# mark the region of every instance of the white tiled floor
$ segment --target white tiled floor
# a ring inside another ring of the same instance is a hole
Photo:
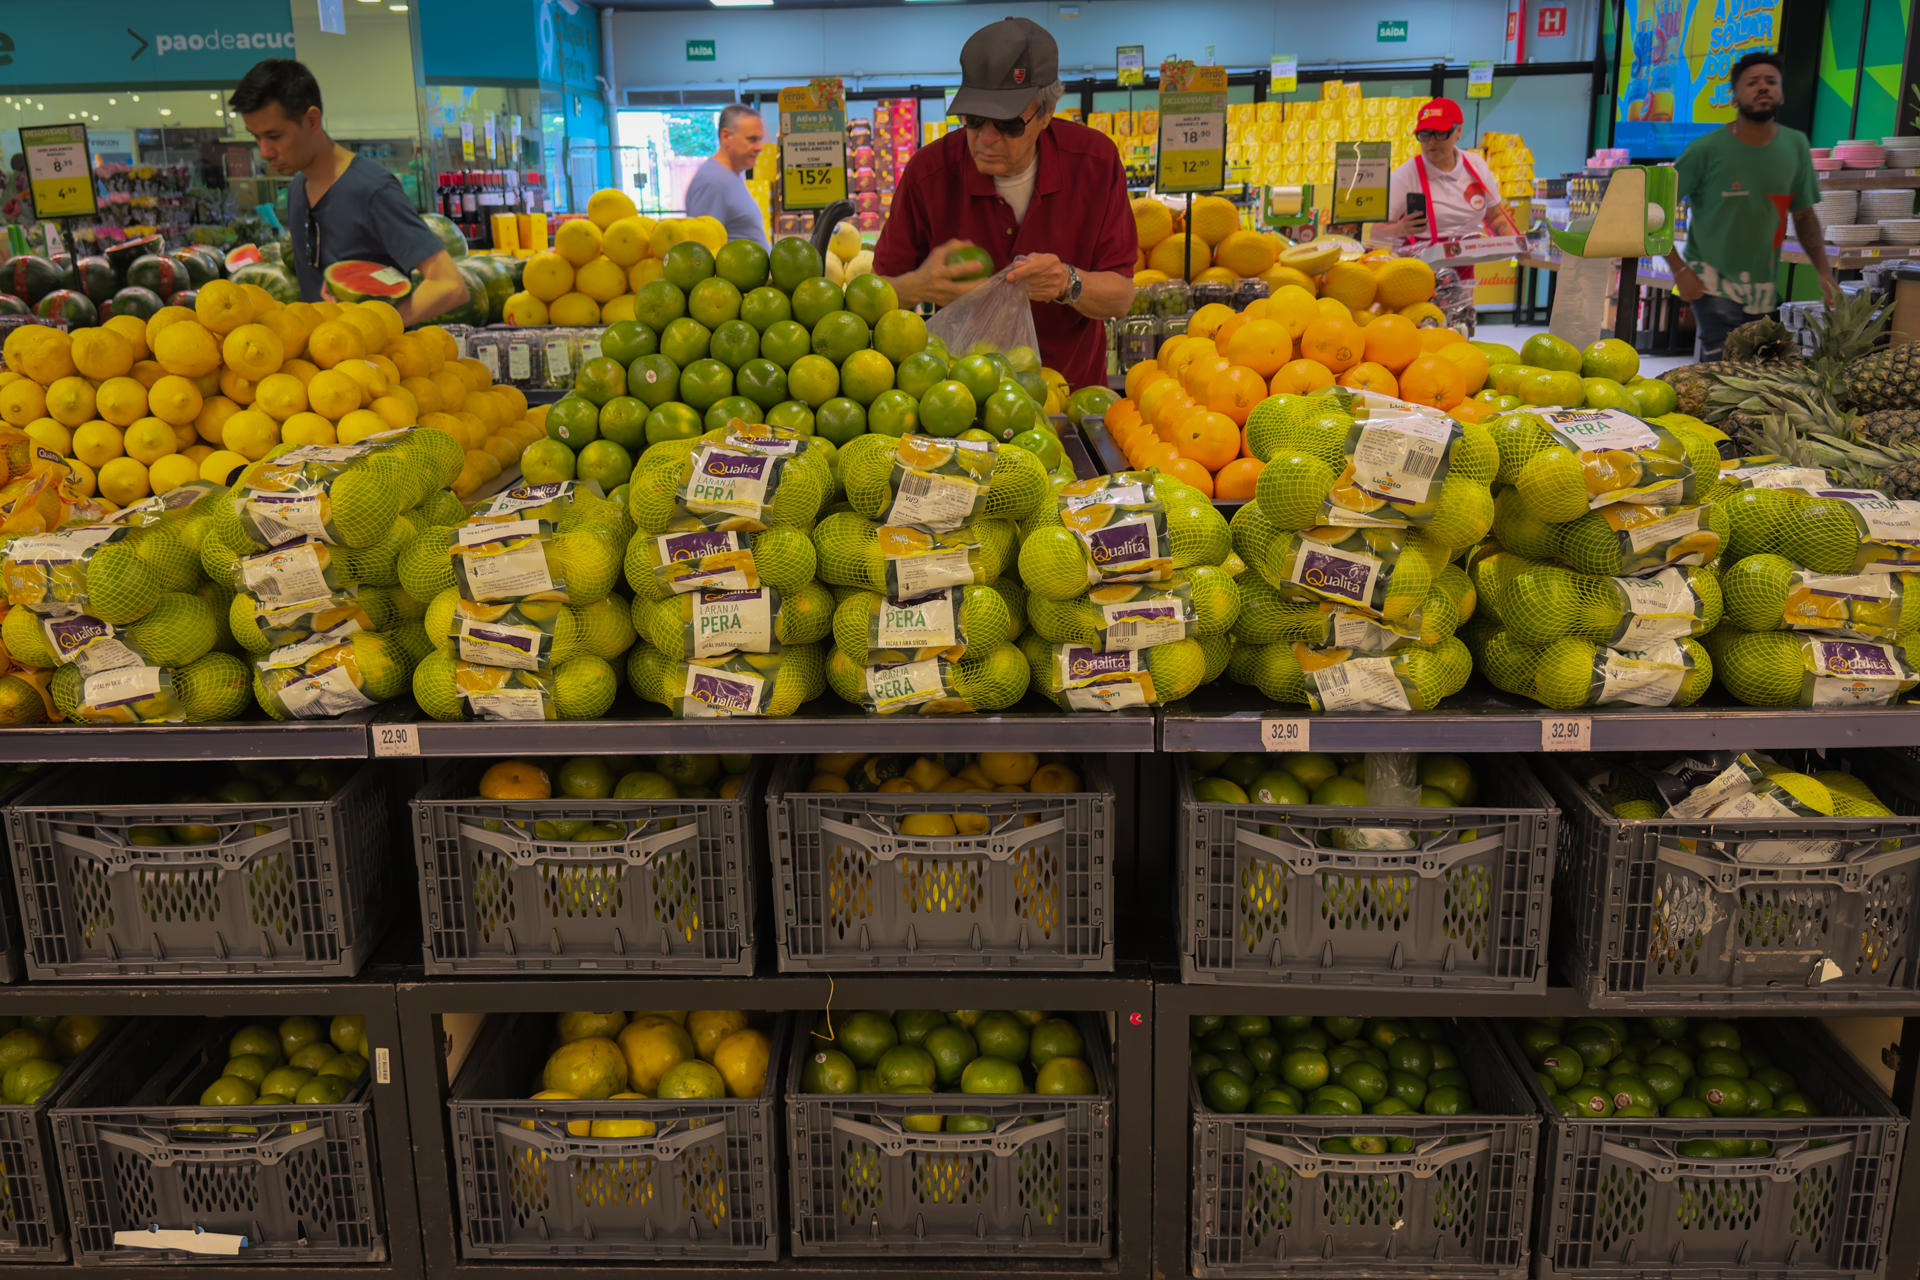
[[[1503,343],[1519,349],[1529,337],[1545,331],[1544,326],[1522,328],[1509,324],[1505,315],[1495,315],[1478,325],[1474,336],[1476,340]],[[1641,375],[1652,377],[1676,367],[1693,363],[1691,356],[1652,356],[1642,355]]]

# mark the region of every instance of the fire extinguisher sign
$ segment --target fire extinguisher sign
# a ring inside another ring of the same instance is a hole
[[[1546,5],[1537,10],[1537,19],[1536,34],[1538,38],[1559,38],[1567,35],[1567,19],[1568,11],[1565,5]]]

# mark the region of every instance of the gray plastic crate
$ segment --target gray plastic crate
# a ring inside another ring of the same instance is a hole
[[[990,793],[815,793],[806,791],[812,763],[806,757],[785,759],[777,768],[767,800],[774,866],[779,962],[782,971],[1017,969],[1031,971],[1105,972],[1113,969],[1115,793],[1098,756],[1077,761],[1085,792],[1025,795]],[[925,812],[983,815],[989,830],[980,835],[922,838],[895,834],[900,817]]]
[[[799,1091],[804,1064],[817,1043],[803,1026],[797,1030],[788,1068],[787,1108],[793,1255],[802,1257],[875,1258],[903,1263],[911,1258],[1108,1258],[1112,1252],[1114,1090],[1106,1030],[1097,1016],[1078,1017],[1096,1090],[1094,1095],[817,1095]],[[993,1127],[978,1133],[924,1133],[904,1128],[906,1118],[926,1114],[983,1116]]]
[[[1518,1071],[1507,1062],[1486,1023],[1465,1020],[1448,1025],[1445,1036],[1471,1081],[1480,1114],[1455,1117],[1215,1114],[1204,1105],[1197,1080],[1189,1080],[1188,1103],[1192,1111],[1194,1187],[1190,1202],[1190,1261],[1196,1276],[1260,1276],[1297,1275],[1523,1280],[1526,1275],[1540,1121]],[[1359,1134],[1411,1139],[1412,1151],[1383,1154],[1322,1153],[1322,1140]]]
[[[58,1151],[53,1142],[51,1110],[68,1096],[84,1069],[129,1029],[124,1023],[110,1028],[75,1059],[50,1091],[34,1104],[0,1104],[0,1182],[0,1265],[30,1262],[64,1262],[69,1256],[65,1206],[57,1189]]]
[[[757,806],[770,766],[757,760],[734,799],[634,800],[486,800],[476,798],[482,764],[463,764],[438,772],[411,804],[423,926],[424,967],[428,973],[603,973],[611,971],[724,975],[753,973],[757,914],[756,869],[765,862]],[[635,828],[626,840],[607,844],[537,839],[532,824],[555,819],[580,819]]]
[[[5,810],[13,872],[18,887],[29,978],[119,980],[141,977],[243,977],[276,973],[304,978],[351,977],[366,960],[384,919],[392,766],[376,762],[361,769],[325,801],[164,803],[157,798],[204,788],[205,772],[181,765],[67,769],[22,793]],[[129,840],[130,828],[183,824],[214,826],[217,838],[201,845],[147,846]],[[133,803],[102,803],[102,794],[140,797]]]
[[[1820,1109],[1819,1115],[1766,1119],[1574,1118],[1557,1113],[1507,1028],[1499,1028],[1503,1049],[1522,1074],[1535,1110],[1546,1118],[1535,1260],[1538,1280],[1819,1280],[1864,1280],[1885,1274],[1887,1238],[1908,1122],[1844,1049],[1813,1019],[1742,1021],[1738,1026],[1790,1074]],[[1682,1154],[1678,1145],[1695,1139],[1760,1139],[1774,1144],[1767,1155],[1703,1159]]]
[[[339,1105],[200,1107],[198,1097],[222,1073],[228,1039],[244,1020],[167,1019],[138,1024],[93,1062],[51,1112],[75,1261],[81,1264],[140,1265],[380,1262],[388,1256],[366,1076]],[[149,1248],[115,1244],[119,1232],[148,1232],[154,1229],[245,1237],[237,1254],[220,1256],[182,1248]]]
[[[1560,812],[1524,765],[1511,758],[1478,761],[1485,803],[1465,808],[1270,805],[1198,802],[1187,761],[1179,760],[1182,980],[1203,983],[1419,987],[1535,994],[1545,992],[1549,883]],[[1349,850],[1330,847],[1329,833],[1351,829],[1393,829],[1412,835],[1416,847],[1404,850]]]
[[[23,932],[15,893],[0,892],[0,986],[22,981],[27,976],[22,944]],[[19,777],[12,785],[0,789],[0,806],[10,803],[13,798],[50,775],[43,773],[32,773]],[[5,869],[0,871],[0,883],[13,883],[11,854],[0,837],[0,862],[4,862]],[[0,1248],[4,1248],[4,1240],[0,1238]]]
[[[702,1100],[528,1100],[553,1043],[552,1014],[518,1014],[491,1019],[453,1086],[447,1103],[458,1173],[460,1255],[467,1260],[775,1260],[779,1254],[779,1071],[792,1019],[783,1015],[770,1033],[772,1050],[766,1086],[757,1098]],[[656,1130],[646,1137],[596,1137],[573,1126],[634,1119],[650,1121]]]
[[[1910,770],[1904,776],[1867,752],[1845,758],[1899,817],[1684,821],[1616,819],[1565,767],[1544,761],[1541,775],[1563,807],[1562,843],[1555,883],[1555,949],[1566,978],[1593,1007],[1703,1006],[1798,1001],[1814,1007],[1908,1004],[1920,982],[1920,815],[1920,790]],[[1833,842],[1830,860],[1787,864],[1755,860],[1757,842],[1780,840]],[[1840,768],[1836,756],[1812,767]]]

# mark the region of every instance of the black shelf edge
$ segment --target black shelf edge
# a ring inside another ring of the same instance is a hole
[[[244,759],[280,760],[363,759],[369,754],[368,725],[375,712],[370,708],[328,721],[240,721],[193,725],[118,725],[50,724],[0,728],[0,763],[94,763],[222,761]]]
[[[1263,720],[1303,723],[1309,741],[1292,749],[1340,752],[1434,750],[1485,753],[1532,753],[1565,748],[1546,745],[1554,726],[1583,721],[1590,735],[1572,749],[1590,751],[1688,751],[1766,747],[1831,748],[1890,748],[1920,746],[1920,707],[1781,709],[1719,704],[1686,708],[1595,708],[1566,713],[1502,703],[1486,696],[1459,696],[1428,713],[1315,714],[1302,707],[1255,709],[1263,700],[1258,691],[1217,683],[1162,711],[1161,747],[1166,751],[1264,751]]]
[[[442,722],[417,718],[413,707],[390,707],[372,726],[371,750],[378,756],[466,757],[508,754],[530,755],[615,754],[667,752],[748,752],[762,754],[798,754],[847,750],[851,744],[870,752],[958,752],[1015,749],[1150,754],[1159,738],[1156,716],[1146,708],[1116,713],[1065,713],[1032,696],[1013,711],[995,714],[926,716],[871,716],[831,699],[816,700],[791,718],[675,719],[659,708],[628,708],[624,717],[576,721]],[[410,736],[382,732],[396,726],[411,726]]]

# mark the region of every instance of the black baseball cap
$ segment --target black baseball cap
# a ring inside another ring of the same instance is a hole
[[[1009,17],[977,30],[967,41],[960,55],[963,83],[948,110],[951,115],[974,115],[997,119],[1012,119],[1021,115],[1034,100],[1038,91],[1058,81],[1058,44],[1044,28],[1025,18]]]

